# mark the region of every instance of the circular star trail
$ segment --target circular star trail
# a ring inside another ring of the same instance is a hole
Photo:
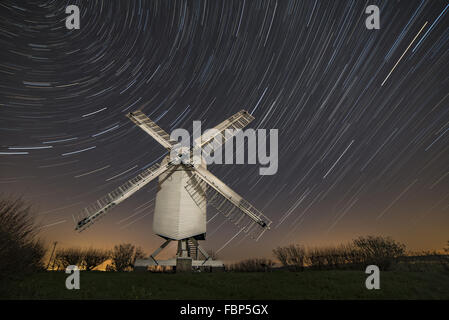
[[[125,117],[126,112],[140,109],[169,133],[176,128],[192,129],[193,120],[202,120],[203,129],[212,127],[242,109],[248,110],[256,118],[250,128],[279,129],[279,170],[274,176],[259,176],[259,165],[211,165],[210,170],[273,220],[273,228],[257,243],[238,234],[220,253],[224,259],[269,255],[275,246],[296,242],[312,245],[344,241],[363,234],[390,235],[415,249],[438,248],[444,246],[449,229],[449,82],[449,8],[445,1],[167,1],[1,1],[0,11],[0,192],[21,194],[35,206],[42,236],[66,246],[109,246],[121,242],[132,242],[151,251],[161,244],[151,227],[157,183],[153,182],[84,233],[75,234],[73,217],[86,205],[112,190],[164,156],[164,149]],[[219,249],[238,232],[220,216],[208,222],[207,248]],[[380,30],[367,30],[365,9],[370,3],[380,7]],[[80,30],[67,30],[65,7],[71,4],[80,7]]]

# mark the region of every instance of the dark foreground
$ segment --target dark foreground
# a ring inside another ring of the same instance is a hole
[[[62,272],[50,272],[40,273],[3,285],[0,295],[1,299],[199,299],[203,300],[212,299],[449,299],[449,274],[441,272],[412,272],[395,271],[381,272],[380,290],[366,290],[365,285],[366,273],[359,271],[326,271],[245,273],[206,273],[182,274],[140,273],[86,272],[80,271],[80,290],[66,290],[65,280],[68,275]]]

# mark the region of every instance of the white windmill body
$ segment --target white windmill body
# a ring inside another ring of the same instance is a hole
[[[79,219],[75,229],[81,231],[90,226],[112,208],[132,195],[154,179],[159,178],[159,187],[157,192],[153,222],[153,232],[166,240],[148,259],[137,259],[134,265],[136,269],[145,269],[149,266],[166,265],[187,270],[194,266],[223,266],[222,262],[211,259],[205,250],[198,244],[198,240],[205,240],[206,234],[206,207],[211,206],[221,213],[243,231],[258,240],[266,230],[270,228],[271,221],[224,183],[207,170],[204,158],[199,165],[193,162],[195,152],[206,147],[210,150],[215,150],[220,147],[230,138],[228,129],[232,129],[235,135],[244,127],[251,122],[254,118],[243,110],[224,121],[215,127],[213,132],[207,132],[195,141],[192,148],[181,147],[176,141],[171,140],[168,134],[139,110],[127,115],[133,122],[157,141],[168,150],[170,154],[158,163],[142,171],[139,175],[125,183],[90,206],[84,209],[83,217]],[[172,241],[178,241],[177,259],[161,261],[156,259],[157,254],[167,246]],[[205,257],[199,261],[200,254]]]
[[[159,189],[157,193],[153,221],[153,232],[158,235],[167,239],[178,240],[187,239],[191,237],[203,237],[206,232],[206,207],[199,207],[192,198],[186,189],[186,185],[191,178],[189,174],[193,170],[181,166],[170,172],[163,173],[159,177]],[[169,155],[162,162],[163,164],[169,161]],[[206,201],[204,193],[204,201]]]

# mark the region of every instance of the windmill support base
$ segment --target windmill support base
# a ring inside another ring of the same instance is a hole
[[[212,260],[205,250],[200,246],[198,242],[194,237],[190,237],[190,238],[178,240],[178,246],[176,258],[165,260],[157,260],[156,257],[172,240],[168,239],[147,259],[136,259],[134,266],[134,271],[144,271],[148,270],[148,267],[154,267],[158,266],[165,267],[176,267],[176,272],[191,272],[193,269],[210,268],[210,270],[218,271],[218,269],[224,269],[224,265],[222,261],[216,260]],[[199,260],[200,253],[204,256],[204,260]]]

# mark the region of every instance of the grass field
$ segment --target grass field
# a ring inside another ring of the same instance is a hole
[[[199,299],[203,300],[210,299],[449,299],[449,275],[441,272],[409,272],[395,271],[381,272],[380,282],[381,290],[366,290],[365,285],[366,273],[358,271],[320,271],[288,272],[279,271],[264,273],[204,273],[182,274],[142,273],[80,272],[80,290],[66,290],[64,281],[68,275],[62,272],[52,272],[38,273],[3,287],[0,294],[1,299]]]

